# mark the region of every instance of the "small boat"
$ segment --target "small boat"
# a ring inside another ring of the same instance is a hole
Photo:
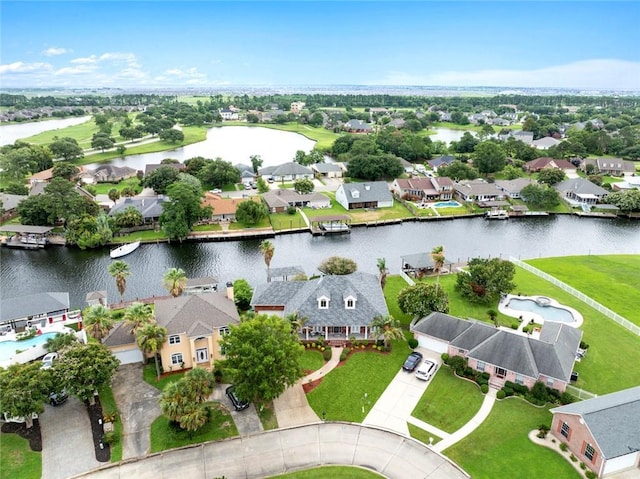
[[[112,250],[111,249],[110,256],[112,258],[118,258],[129,254],[135,250],[140,246],[140,241],[130,243],[126,244]]]
[[[505,210],[491,210],[493,211],[488,211],[484,214],[485,219],[492,220],[507,220],[509,217],[508,212]]]
[[[320,225],[320,229],[330,232],[346,232],[350,229],[348,225],[343,223],[333,222],[335,223],[321,223]]]

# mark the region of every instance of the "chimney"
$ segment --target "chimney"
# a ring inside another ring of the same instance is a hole
[[[226,285],[226,297],[232,301],[234,301],[234,292],[233,283],[231,282],[227,282]]]

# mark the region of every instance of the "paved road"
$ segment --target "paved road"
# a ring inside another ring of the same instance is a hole
[[[44,413],[39,416],[43,446],[42,455],[42,479],[65,479],[73,475],[95,468],[103,464],[96,460],[90,422],[86,407],[83,403],[74,397],[70,397],[65,403],[56,407],[46,405]]]
[[[249,436],[202,444],[156,454],[138,460],[126,461],[77,476],[78,478],[107,479],[133,478],[140,479],[154,479],[162,477],[180,477],[192,479],[209,479],[223,476],[230,479],[267,477],[296,470],[330,464],[360,466],[377,472],[390,479],[424,478],[435,479],[457,479],[470,478],[467,474],[446,458],[415,440],[387,431],[356,424],[338,423],[320,423],[311,425],[265,432]]]

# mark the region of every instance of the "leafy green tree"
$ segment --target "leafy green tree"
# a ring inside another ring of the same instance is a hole
[[[158,135],[161,140],[171,143],[184,142],[184,133],[181,131],[173,128],[169,128],[160,131]]]
[[[405,338],[401,326],[400,321],[390,316],[385,316],[377,315],[373,320],[371,326],[373,333],[373,337],[376,339],[383,338],[385,349],[388,348],[391,340],[404,340]]]
[[[167,166],[160,166],[147,175],[144,180],[144,186],[152,188],[157,194],[165,194],[170,186],[178,181],[179,177],[179,171],[173,167]]]
[[[262,177],[258,177],[256,185],[257,185],[257,189],[260,194],[264,194],[270,190],[268,183]]]
[[[202,200],[203,194],[201,189],[188,182],[178,181],[169,187],[167,191],[170,201],[163,204],[163,212],[160,217],[160,225],[164,232],[172,239],[177,239],[181,241],[186,238],[193,225],[198,221],[211,215],[211,207],[202,207]]]
[[[300,359],[304,349],[292,332],[290,321],[276,316],[256,315],[253,319],[244,321],[237,325],[230,325],[230,332],[219,341],[226,353],[225,370],[233,378],[237,394],[241,397],[256,402],[269,401],[275,399],[287,388],[301,378],[303,374],[300,364]]]
[[[74,138],[66,137],[54,140],[49,146],[49,147],[55,158],[62,158],[68,162],[85,157],[82,149]]]
[[[94,149],[104,151],[114,147],[115,143],[114,139],[110,137],[110,133],[103,132],[99,132],[92,135],[91,146]]]
[[[149,323],[153,322],[154,318],[152,309],[150,305],[138,302],[134,302],[125,308],[123,319],[126,324],[131,327],[131,333],[135,335],[137,330]]]
[[[345,275],[353,273],[357,270],[357,265],[355,261],[348,258],[333,256],[323,261],[318,267],[318,270],[324,274],[333,275]]]
[[[550,186],[559,183],[565,179],[564,171],[558,168],[543,168],[538,174],[538,182],[543,184],[550,185]]]
[[[115,279],[117,288],[122,300],[124,293],[126,289],[126,278],[131,275],[131,272],[128,264],[124,261],[120,260],[116,260],[108,266],[108,271],[111,276]]]
[[[67,392],[82,400],[88,399],[91,405],[95,404],[94,392],[110,383],[120,362],[106,347],[97,343],[91,342],[87,344],[77,343],[61,350],[59,359],[56,364],[56,376]]]
[[[126,208],[122,211],[113,216],[114,223],[117,227],[122,228],[127,228],[142,225],[144,220],[142,214],[134,207],[131,206]]]
[[[435,311],[444,313],[448,313],[449,307],[448,295],[444,289],[440,288],[436,284],[424,282],[420,282],[415,285],[406,287],[399,292],[398,297],[398,304],[402,312],[411,316],[420,318],[426,316],[430,313]]]
[[[44,404],[50,392],[50,383],[44,379],[46,373],[37,362],[22,364],[14,364],[6,368],[0,368],[0,410],[6,413],[11,417],[24,417],[28,430],[33,426],[32,414],[41,414],[44,410]]]
[[[257,174],[259,169],[263,164],[263,160],[260,155],[251,155],[250,158],[254,173]]]
[[[253,291],[251,287],[247,281],[243,279],[239,279],[233,282],[234,294],[234,302],[237,308],[241,311],[248,311],[250,308],[250,303],[253,295]]]
[[[182,295],[186,286],[187,282],[187,278],[185,272],[180,268],[169,268],[166,272],[163,277],[163,284],[167,290],[173,297],[177,297]]]
[[[312,180],[308,178],[299,178],[294,181],[294,190],[300,194],[308,194],[314,191],[314,185]]]
[[[635,189],[633,190],[628,190],[611,193],[607,195],[607,202],[616,206],[622,211],[629,213],[633,211],[640,211],[640,190]]]
[[[145,135],[144,134],[141,130],[133,127],[122,127],[119,131],[120,136],[125,139],[128,139],[132,141],[136,139],[140,138]]]
[[[248,200],[249,201],[244,201],[239,204],[236,211],[236,217],[237,221],[246,225],[253,225],[259,223],[260,221],[268,216],[268,209],[264,204]]]
[[[22,182],[26,175],[34,171],[35,167],[30,151],[28,147],[19,148],[13,149],[4,154],[0,158],[0,166],[2,169],[2,175],[4,178],[18,182]]]
[[[106,213],[102,212],[96,217],[86,214],[74,217],[67,222],[66,233],[66,240],[67,244],[76,245],[82,249],[99,247],[104,245],[112,239],[113,233],[109,226],[109,222]]]
[[[270,282],[270,264],[273,257],[275,251],[275,247],[271,241],[267,240],[263,240],[260,244],[260,250],[264,258],[265,263],[267,267],[267,282]]]
[[[475,179],[479,177],[479,171],[469,165],[458,160],[454,160],[449,166],[445,167],[445,166],[438,168],[438,175],[442,177],[448,177],[455,181],[458,181],[466,179],[470,180]]]
[[[377,266],[379,273],[379,280],[381,288],[384,289],[384,288],[386,284],[386,279],[389,271],[386,265],[386,259],[384,258],[378,258],[377,261]]]
[[[491,141],[486,141],[476,145],[474,152],[474,166],[483,174],[494,173],[500,171],[505,167],[506,155],[505,153],[499,145]]]
[[[22,224],[27,225],[34,225],[43,226],[48,225],[52,226],[55,221],[51,221],[49,212],[50,206],[48,199],[45,195],[38,195],[34,196],[31,196],[21,201],[16,208]]]
[[[213,374],[202,368],[194,368],[185,374],[179,381],[169,384],[165,389],[160,402],[163,415],[173,422],[177,423],[181,429],[191,432],[195,431],[208,422],[209,417],[205,403],[215,386]]]
[[[153,319],[145,322],[141,322],[139,326],[135,329],[135,333],[136,342],[140,349],[147,355],[152,354],[154,357],[155,366],[156,366],[157,379],[160,379],[160,370],[157,355],[166,340],[168,332],[166,328],[157,324]]]
[[[474,152],[475,148],[478,144],[479,140],[469,132],[465,132],[459,141],[452,144],[451,146],[456,153],[470,153]]]
[[[207,163],[200,173],[199,178],[204,184],[209,184],[219,188],[227,184],[240,182],[240,171],[230,163],[219,158]]]
[[[114,322],[111,311],[108,307],[101,305],[96,305],[86,308],[82,315],[85,329],[90,335],[101,343],[103,339],[107,336],[109,332],[114,326]]]
[[[350,177],[375,181],[390,178],[398,178],[404,171],[399,157],[389,154],[362,154],[352,157],[348,164],[347,170]]]
[[[519,178],[523,176],[523,172],[522,169],[512,165],[508,165],[504,167],[502,171],[504,175],[507,180],[511,180]]]
[[[72,333],[57,333],[52,337],[48,337],[44,345],[45,350],[48,352],[56,352],[60,350],[65,347],[75,343],[78,341],[77,337]]]
[[[480,258],[474,258],[469,261],[467,270],[457,274],[455,289],[466,299],[474,303],[490,304],[497,302],[502,294],[510,293],[515,287],[513,280],[515,276],[515,267],[511,262],[497,258],[488,259]]]
[[[4,193],[8,194],[21,195],[28,195],[29,190],[27,186],[23,184],[15,182],[11,182],[6,184],[4,188]]]
[[[560,197],[558,191],[546,185],[540,185],[532,184],[525,187],[521,190],[521,197],[526,203],[534,208],[552,209],[560,204]]]

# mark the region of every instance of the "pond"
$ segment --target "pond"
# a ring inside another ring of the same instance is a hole
[[[81,124],[90,120],[91,116],[46,120],[38,122],[12,123],[0,126],[0,146],[2,146],[15,143],[16,140],[29,137],[47,131],[60,129]]]

